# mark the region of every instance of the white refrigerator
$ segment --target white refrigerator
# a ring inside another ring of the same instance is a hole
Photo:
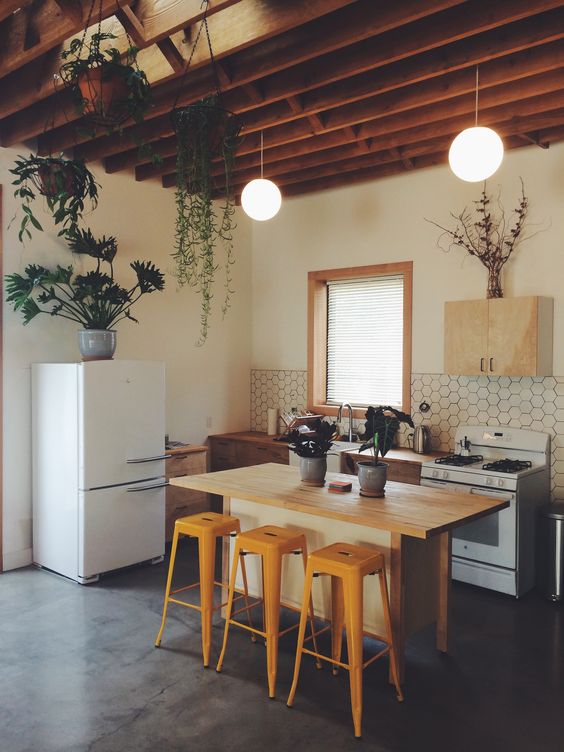
[[[164,364],[159,362],[109,360],[77,363],[32,364],[33,507],[33,563],[84,584],[96,581],[102,573],[141,562],[161,560],[164,553],[165,488],[165,387]]]

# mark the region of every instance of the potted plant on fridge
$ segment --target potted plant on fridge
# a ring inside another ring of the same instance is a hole
[[[136,282],[131,288],[124,287],[115,281],[113,263],[118,248],[115,237],[95,239],[89,229],[76,231],[68,240],[69,247],[74,253],[86,255],[96,260],[95,269],[81,274],[76,274],[72,265],[65,267],[58,265],[53,270],[36,264],[27,265],[23,275],[15,273],[6,276],[6,300],[12,304],[14,310],[22,313],[24,326],[41,313],[57,316],[79,323],[83,328],[79,333],[79,347],[84,360],[111,359],[115,351],[116,339],[115,325],[125,318],[138,323],[131,313],[131,308],[143,295],[164,289],[164,276],[151,262],[133,261],[130,265],[136,276]]]
[[[102,32],[98,29],[87,42],[84,37],[73,39],[61,56],[64,61],[60,69],[60,76],[72,89],[80,112],[97,124],[105,126],[111,130],[129,118],[137,122],[141,121],[151,102],[150,86],[145,73],[137,65],[138,49],[130,44],[123,54],[114,46],[103,47],[105,42],[116,39],[114,34]]]
[[[289,433],[290,442],[289,449],[297,454],[300,459],[300,475],[303,484],[320,487],[324,485],[327,468],[327,454],[333,444],[332,440],[337,432],[337,425],[318,419],[313,425],[313,430],[306,433],[294,430]]]
[[[10,172],[16,176],[12,183],[16,188],[14,196],[21,200],[23,215],[18,236],[21,242],[25,234],[31,238],[31,227],[41,231],[42,227],[32,211],[32,204],[39,195],[44,196],[48,209],[51,213],[56,225],[61,225],[58,235],[74,234],[85,207],[85,202],[89,200],[92,210],[96,207],[98,199],[98,185],[83,160],[68,160],[61,154],[57,156],[38,156],[30,153],[29,157],[19,156]]]
[[[373,449],[373,459],[357,462],[358,473],[361,495],[373,497],[383,497],[385,484],[387,479],[387,472],[388,464],[378,460],[379,456],[384,457],[392,446],[401,421],[413,427],[413,421],[410,415],[390,406],[369,406],[365,414],[366,419],[364,436],[366,440],[359,450]]]

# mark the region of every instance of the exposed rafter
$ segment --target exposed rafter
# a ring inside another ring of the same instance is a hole
[[[234,177],[234,190],[238,194],[260,167],[260,133],[264,135],[264,168],[288,196],[378,178],[445,162],[451,138],[472,121],[476,65],[480,65],[480,123],[497,128],[509,149],[533,145],[544,148],[564,137],[564,0],[407,0],[394,4],[379,0],[209,0],[208,21],[225,107],[240,115],[244,124]],[[111,134],[86,132],[62,83],[55,92],[53,74],[59,70],[61,50],[82,28],[89,4],[70,0],[6,0],[0,4],[0,143],[5,146],[38,137],[38,153],[70,149],[88,160],[102,159],[108,172],[134,168],[136,180],[159,179],[165,187],[174,185],[176,145],[169,114],[174,104],[182,106],[197,101],[215,88],[206,43],[197,46],[188,74],[185,69],[205,10],[200,0],[118,0],[103,0],[104,29],[116,34],[115,46],[125,51],[129,36],[140,49],[139,60],[153,87],[153,105],[142,124],[125,123],[122,132]],[[162,164],[153,164],[138,146],[141,139],[162,157]],[[213,172],[220,176],[220,163]]]

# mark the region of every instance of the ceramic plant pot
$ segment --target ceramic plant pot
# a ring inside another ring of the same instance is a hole
[[[128,87],[123,78],[114,72],[109,74],[102,66],[88,69],[79,75],[77,82],[82,97],[84,113],[89,116],[96,122],[112,124],[119,123],[127,114]]]
[[[112,359],[116,348],[116,330],[102,330],[86,329],[78,331],[79,348],[83,361],[104,360]]]
[[[327,462],[326,457],[322,457],[318,458],[300,457],[300,474],[302,483],[309,486],[322,487],[325,483],[325,477],[327,469]]]
[[[363,496],[379,498],[385,496],[384,489],[387,478],[387,474],[388,464],[380,461],[375,466],[373,462],[358,462],[357,464],[360,489],[360,494]]]

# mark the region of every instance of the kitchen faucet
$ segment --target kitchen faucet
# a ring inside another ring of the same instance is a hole
[[[348,439],[351,443],[353,440],[353,411],[352,407],[350,403],[342,403],[338,409],[337,418],[337,423],[341,423],[340,422],[342,418],[342,414],[343,408],[348,408],[349,414],[349,424]]]

